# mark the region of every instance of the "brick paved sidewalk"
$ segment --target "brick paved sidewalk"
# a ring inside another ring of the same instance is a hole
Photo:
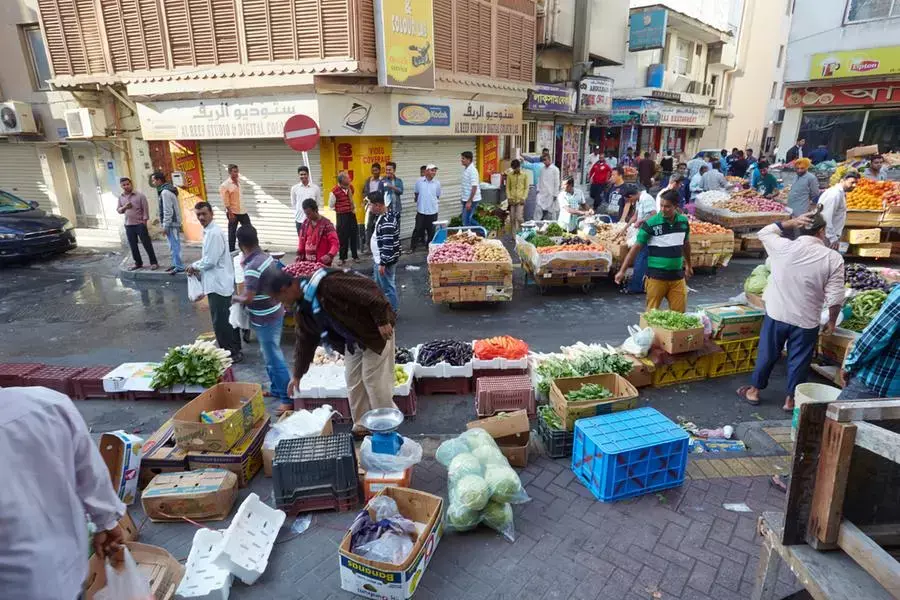
[[[725,477],[687,480],[681,488],[610,504],[597,502],[571,473],[568,459],[553,460],[539,456],[520,474],[532,501],[515,509],[516,542],[511,544],[484,527],[466,534],[447,533],[441,542],[414,598],[419,599],[545,599],[556,598],[618,600],[728,600],[749,598],[758,561],[759,538],[756,532],[757,516],[764,510],[783,510],[784,496],[769,486],[766,477]],[[236,600],[255,598],[318,599],[355,597],[340,590],[337,545],[352,520],[353,513],[317,513],[309,530],[296,537],[284,532],[274,550],[267,571],[253,587],[235,583],[230,596]],[[163,546],[181,560],[188,555],[195,528],[187,524],[146,524],[142,528],[141,541]],[[446,472],[430,457],[414,470],[413,487],[446,496]],[[271,495],[271,480],[257,476],[249,490],[241,490],[241,497],[254,490],[264,499]],[[783,597],[796,590],[797,585],[785,567],[780,584]],[[746,503],[753,513],[738,513],[723,509],[722,503]],[[138,503],[130,509],[139,523],[143,518]],[[723,462],[721,458],[702,458],[690,464]],[[426,453],[433,456],[433,444],[427,444]]]

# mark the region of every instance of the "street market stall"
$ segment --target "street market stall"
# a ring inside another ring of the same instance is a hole
[[[427,261],[433,302],[453,304],[471,302],[488,302],[511,301],[513,292],[512,275],[512,259],[500,240],[486,239],[471,230],[456,230],[430,245]]]
[[[546,288],[559,286],[579,287],[586,293],[591,290],[595,279],[608,275],[613,258],[603,245],[575,235],[565,233],[557,223],[545,223],[528,226],[516,236],[516,251],[522,263],[527,278],[531,277],[538,287],[539,293],[543,294]]]

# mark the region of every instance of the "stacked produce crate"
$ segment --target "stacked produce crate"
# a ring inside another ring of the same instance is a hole
[[[590,290],[594,279],[608,274],[614,258],[603,244],[563,232],[562,228],[555,222],[516,237],[516,250],[527,276],[533,279],[542,293],[547,287],[570,286],[580,287],[586,292]]]
[[[692,220],[690,224],[691,229],[689,238],[691,247],[691,262],[693,267],[712,267],[727,266],[735,249],[735,237],[734,232],[719,225],[700,221]]]
[[[708,378],[712,378],[754,371],[758,350],[760,332],[765,315],[764,311],[750,306],[730,304],[715,304],[701,307],[712,324],[713,340],[718,348],[718,352],[711,354],[709,358]]]
[[[344,511],[352,509],[359,501],[360,492],[357,461],[351,433],[321,437],[311,437],[282,440],[277,446],[273,463],[273,491],[276,506],[290,515],[314,510],[333,509]]]
[[[484,239],[470,232],[461,232],[450,235],[444,242],[432,244],[429,251],[428,262],[429,275],[433,302],[439,303],[490,302],[511,301],[513,292],[512,273],[512,259],[500,240]]]

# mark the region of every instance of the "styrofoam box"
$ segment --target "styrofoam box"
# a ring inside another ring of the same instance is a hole
[[[301,398],[312,398],[316,399],[327,398],[348,398],[344,367],[336,365],[313,365],[302,379],[296,397]]]
[[[214,560],[216,565],[229,571],[247,585],[253,584],[265,570],[278,533],[286,518],[285,513],[261,502],[257,494],[251,492],[240,506],[229,527],[224,532],[223,540],[219,547],[220,552]]]
[[[409,395],[413,382],[416,366],[413,362],[400,365],[396,365],[402,367],[406,373],[408,377],[407,381],[403,384],[394,386],[393,393],[394,396],[405,396]]]
[[[151,384],[153,374],[153,370],[161,363],[143,362],[136,363],[123,363],[108,373],[103,379],[103,387],[105,392],[112,393],[132,391],[153,391]],[[184,389],[184,384],[178,384],[170,388],[157,390],[162,393],[182,393]]]
[[[418,378],[455,378],[459,377],[468,378],[473,376],[473,364],[471,360],[467,364],[460,366],[455,366],[445,362],[441,362],[433,366],[426,367],[416,362],[415,373]],[[417,360],[420,346],[414,348],[414,355]]]
[[[524,369],[528,368],[528,356],[515,360],[507,359],[500,357],[488,360],[479,359],[473,356],[472,365],[474,370],[499,369]],[[472,343],[474,349],[474,340]]]
[[[224,537],[222,532],[204,528],[197,531],[194,536],[192,546],[185,567],[185,573],[177,589],[176,598],[180,599],[205,600],[228,600],[233,579],[232,573],[216,565],[213,559],[218,555],[220,546]]]

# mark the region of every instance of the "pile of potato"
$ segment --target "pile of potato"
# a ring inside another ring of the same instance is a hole
[[[475,246],[474,258],[475,262],[505,262],[511,259],[504,247],[483,243],[482,243]]]

